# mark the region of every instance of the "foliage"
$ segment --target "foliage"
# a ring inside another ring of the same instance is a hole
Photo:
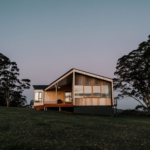
[[[147,41],[140,44],[139,45],[138,49],[134,50],[127,55],[125,55],[119,59],[118,60],[115,74],[117,77],[113,79],[114,81],[114,90],[116,90],[120,92],[119,96],[118,94],[118,99],[124,98],[126,97],[130,97],[134,99],[139,102],[141,106],[142,106],[150,112],[150,36],[149,36]]]
[[[6,106],[6,104],[7,106],[6,101],[3,94],[0,93],[0,106]]]
[[[12,107],[24,107],[26,104],[27,103],[26,96],[21,95],[17,95],[13,97],[16,97],[10,101],[9,106]],[[6,106],[7,105],[5,97],[5,93],[4,95],[3,91],[0,90],[0,106]]]
[[[16,97],[11,101],[10,100],[9,106],[12,107],[24,107],[27,103],[26,96],[20,95],[16,96],[18,97],[14,96]]]
[[[138,105],[134,108],[137,110],[141,110],[146,111],[147,109],[141,105]]]
[[[34,103],[34,100],[31,100],[30,102],[30,106],[31,104],[33,107]]]
[[[9,58],[0,53],[0,85],[1,83],[0,92],[0,96],[4,98],[6,101],[7,107],[11,106],[9,105],[17,106],[24,105],[26,102],[26,97],[22,95],[24,89],[29,89],[30,87],[30,80],[28,79],[23,79],[21,80],[18,78],[19,74],[19,68],[17,66],[16,62],[11,62]]]

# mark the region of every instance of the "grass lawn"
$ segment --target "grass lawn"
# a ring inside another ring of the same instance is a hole
[[[150,149],[150,118],[134,117],[121,115],[117,117],[87,115],[69,114],[52,110],[48,110],[47,112],[41,111],[37,111],[33,109],[13,108],[0,107],[0,150],[24,150],[28,149],[41,150],[49,149],[53,150],[58,149],[68,150],[72,149],[76,150],[85,149],[93,149],[116,150],[145,149]]]

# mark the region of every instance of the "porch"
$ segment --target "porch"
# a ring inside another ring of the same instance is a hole
[[[63,79],[56,83],[51,86],[45,90],[44,97],[44,105],[51,107],[73,107],[73,82],[72,84],[73,80],[73,74],[71,74],[69,75]]]

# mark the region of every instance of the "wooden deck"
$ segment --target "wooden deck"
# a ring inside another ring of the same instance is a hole
[[[65,103],[61,104],[46,104],[38,106],[34,106],[34,108],[37,110],[41,110],[45,108],[43,107],[73,107],[73,104],[68,104]]]
[[[68,104],[62,103],[64,104],[44,104],[44,107],[73,107],[73,104]]]
[[[44,105],[40,105],[38,106],[34,106],[34,109],[39,110],[43,110],[44,109]]]

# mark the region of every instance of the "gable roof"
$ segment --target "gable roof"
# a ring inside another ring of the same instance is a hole
[[[73,68],[67,72],[53,82],[46,87],[45,90],[46,90],[52,86],[56,83],[58,82],[69,75],[74,72],[82,74],[96,78],[97,78],[111,82],[112,82],[112,79],[110,78],[99,75],[98,75],[84,71],[77,69]]]
[[[33,85],[34,90],[45,90],[46,87],[48,87],[48,85]]]
[[[105,78],[113,80],[111,79],[113,78],[103,77],[105,76],[95,74],[81,70],[77,69],[73,68],[72,71],[74,69],[74,70],[83,72],[94,75],[99,76]]]

